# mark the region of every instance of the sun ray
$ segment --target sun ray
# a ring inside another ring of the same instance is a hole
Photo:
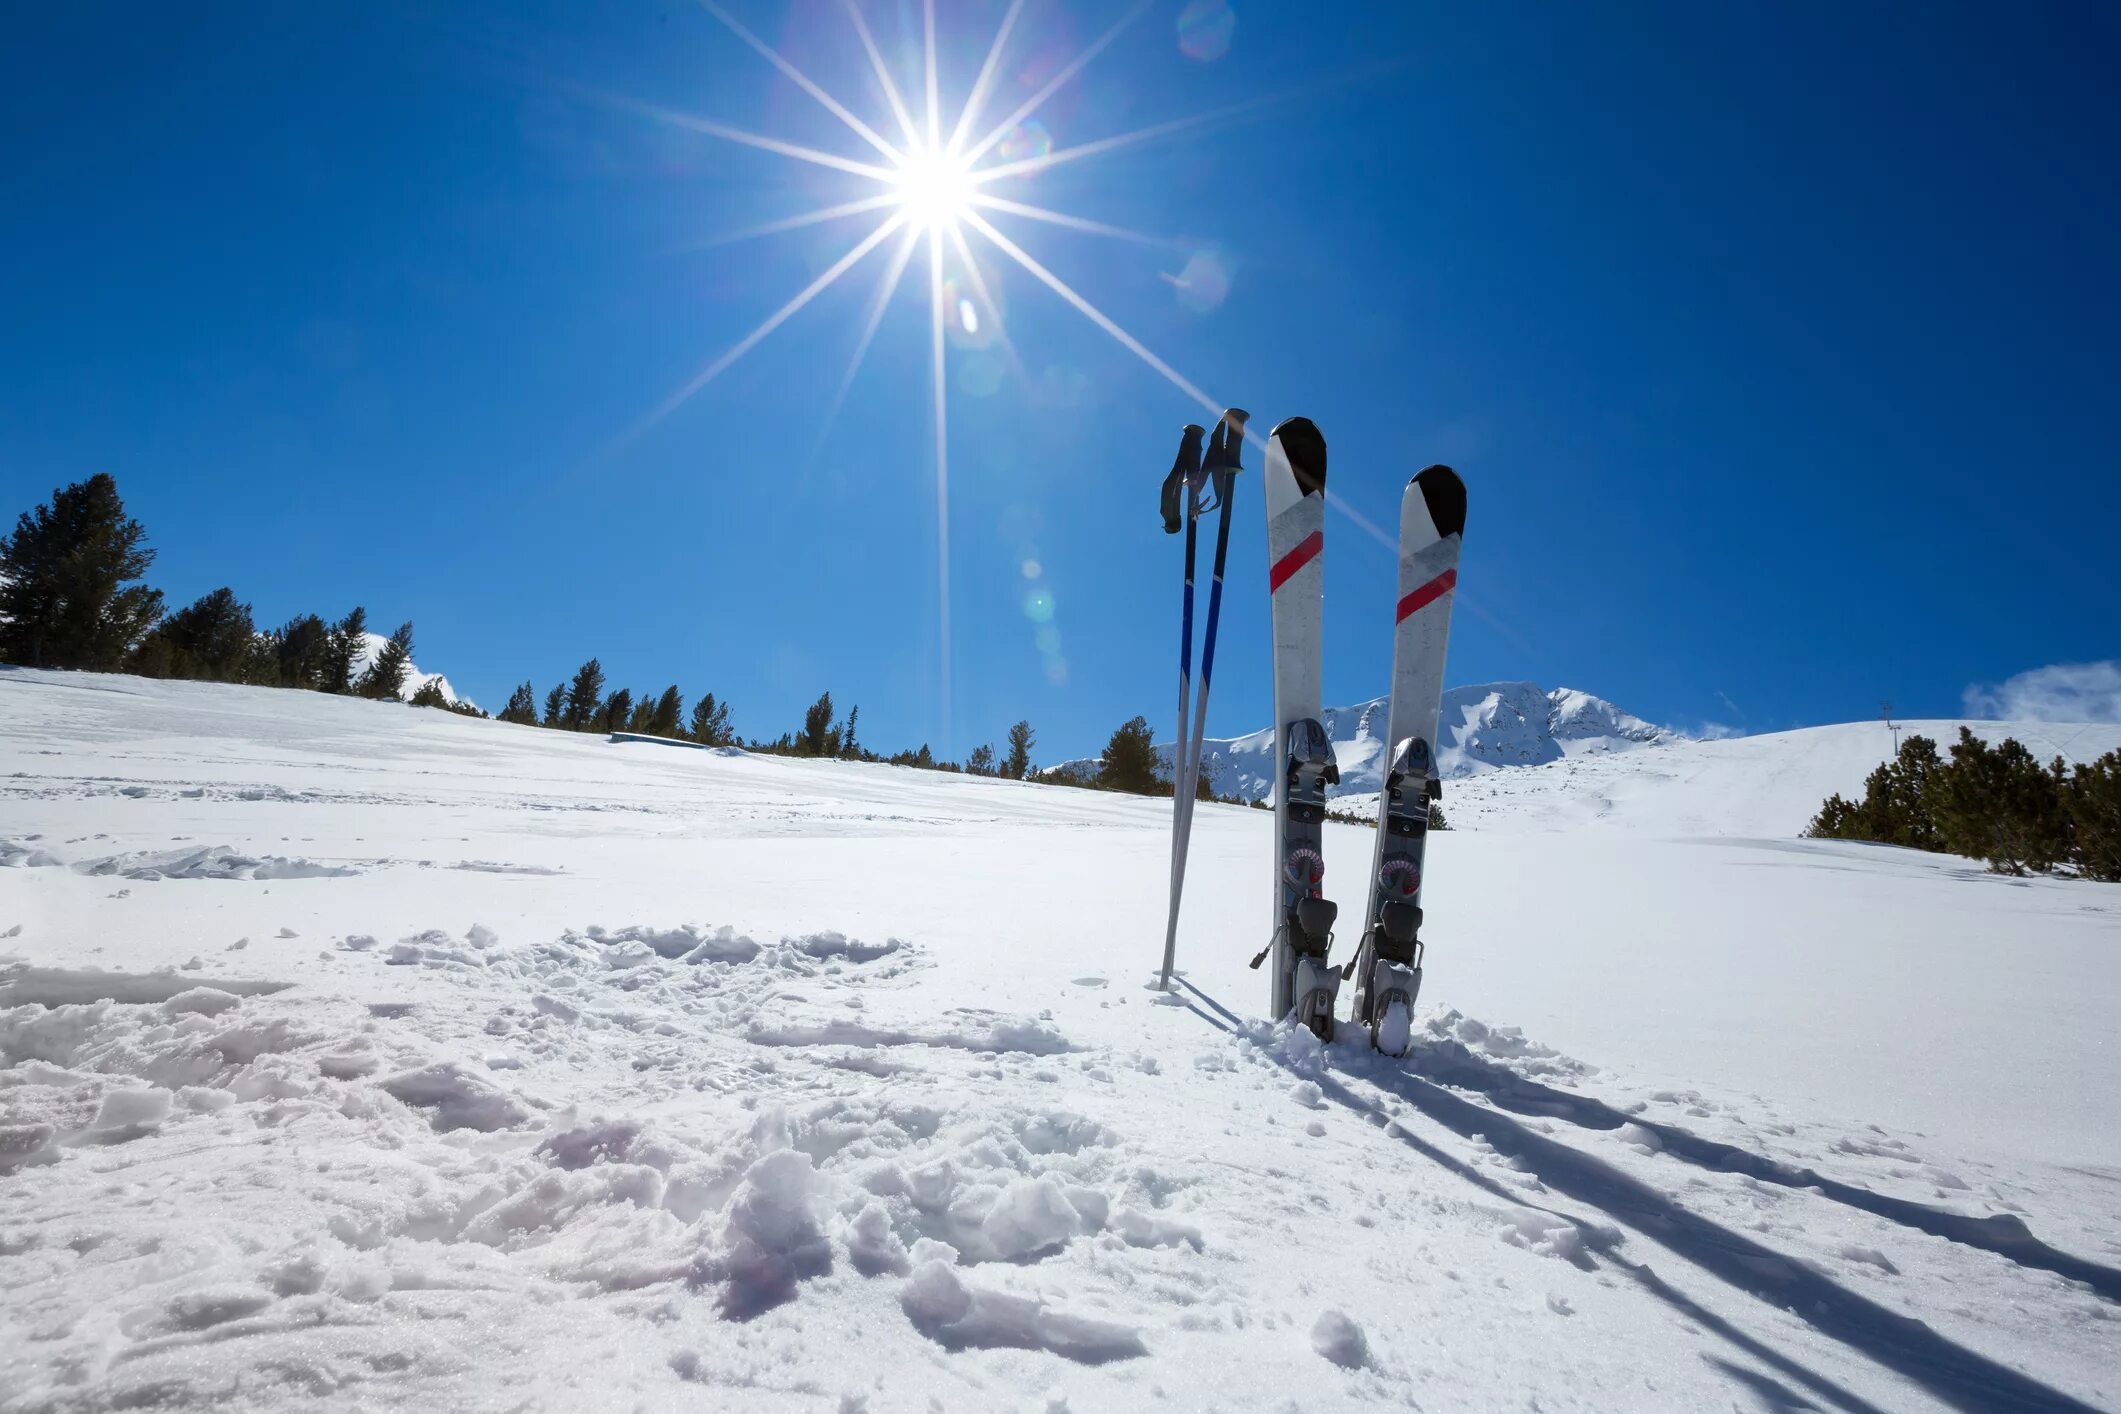
[[[882,88],[888,104],[905,137],[908,149],[918,145],[919,137],[914,121],[893,80],[871,32],[858,7],[857,0],[842,0]]]
[[[1178,372],[977,213],[972,211],[964,218],[1021,266],[1207,411],[1219,417],[1224,407]]]
[[[946,151],[955,154],[973,124],[997,69],[1000,57],[1017,18],[1023,8],[1024,0],[1011,0],[945,147]]]
[[[684,250],[700,250],[716,248],[807,227],[898,204],[900,199],[897,193],[888,191],[877,195],[861,198],[725,233],[679,247]]]
[[[993,196],[986,193],[976,193],[970,198],[971,204],[1062,226],[1085,233],[1105,236],[1160,248],[1182,250],[1189,248],[1185,242],[1172,238],[1155,236],[1128,228],[1100,222],[1041,207]]]
[[[964,158],[968,164],[975,161],[1002,140],[1022,122],[1034,114],[1050,96],[1069,81],[1110,44],[1149,7],[1153,0],[1139,0],[1119,20],[1014,112],[983,138]]]
[[[938,78],[937,67],[934,0],[923,0],[926,103],[927,152],[932,155],[940,151]]]
[[[975,291],[986,308],[993,324],[996,339],[1002,348],[1013,372],[1020,378],[1025,377],[1024,367],[1002,319],[999,307],[959,223],[951,223],[948,232]]]
[[[851,129],[894,163],[904,160],[901,153],[773,48],[767,45],[713,0],[698,0],[703,8]]]
[[[709,363],[619,438],[618,446],[636,439],[715,379],[837,279],[907,221],[903,213],[893,213],[865,238],[729,349]]]
[[[940,736],[946,757],[951,752],[951,619],[946,391],[942,264],[940,232],[932,225],[928,229],[931,317],[931,367],[933,394],[939,618]]]
[[[1256,110],[1281,100],[1273,97],[1264,97],[1224,106],[1202,113],[1151,125],[1125,133],[1057,150],[1043,155],[984,168],[972,174],[972,180],[979,184],[1046,171],[1056,166],[1167,136]]]
[[[576,86],[573,91],[606,105],[665,123],[809,163],[885,182],[895,180],[895,169],[844,157],[737,128],[695,115],[592,88]]]
[[[867,313],[864,326],[846,370],[821,422],[812,453],[812,462],[821,453],[878,329],[891,297],[899,285],[919,240],[920,230],[909,222],[875,293]]]

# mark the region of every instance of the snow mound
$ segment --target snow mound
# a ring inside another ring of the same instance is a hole
[[[1137,1330],[1121,1323],[1088,1317],[1050,1307],[1041,1299],[972,1284],[944,1260],[930,1259],[917,1268],[901,1293],[902,1308],[917,1327],[945,1346],[1013,1347],[1045,1351],[1084,1363],[1100,1363],[1146,1355],[1148,1351]]]

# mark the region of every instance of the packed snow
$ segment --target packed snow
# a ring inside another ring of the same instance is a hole
[[[1474,819],[1432,841],[1427,986],[1404,1061],[1264,1022],[1265,978],[1245,966],[1265,932],[1267,819],[1243,807],[1200,807],[1174,992],[1158,992],[1170,803],[1037,784],[624,743],[299,692],[0,670],[0,1409],[1063,1409],[2090,1409],[2121,1402],[2121,1107],[2111,1021],[2121,1003],[2121,886],[1992,876],[1970,861],[1793,837],[1823,789],[1853,790],[1882,753],[1853,727],[1713,743],[1655,742],[1457,781],[1448,799]],[[1357,909],[1365,831],[1328,826],[1329,891]],[[2096,754],[2099,729],[2014,726],[2035,749]]]

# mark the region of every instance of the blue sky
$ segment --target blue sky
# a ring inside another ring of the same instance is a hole
[[[1047,760],[1093,751],[1124,717],[1170,715],[1179,558],[1154,509],[1179,424],[1200,415],[1160,374],[975,236],[1015,360],[983,329],[948,345],[950,687],[945,737],[925,256],[898,289],[838,417],[825,418],[892,250],[889,241],[682,405],[643,430],[646,415],[859,241],[884,212],[713,246],[713,238],[875,191],[873,183],[657,119],[646,104],[864,161],[877,154],[696,4],[66,6],[11,14],[0,60],[0,506],[11,516],[63,482],[110,470],[162,551],[152,579],[178,603],[227,582],[270,621],[364,603],[380,625],[415,619],[420,660],[492,707],[526,676],[542,691],[593,652],[618,684],[726,696],[746,734],[777,735],[821,689],[861,706],[866,741],[963,752],[1028,716]],[[1954,715],[1968,686],[2121,652],[2113,563],[2121,431],[2119,20],[2103,5],[1285,6],[1242,0],[1202,21],[1158,0],[1034,115],[1057,150],[1260,99],[1248,110],[993,186],[995,193],[1156,237],[1132,242],[993,212],[993,223],[1190,381],[1267,425],[1302,412],[1329,437],[1332,486],[1359,516],[1389,527],[1406,477],[1434,459],[1459,466],[1472,503],[1449,680],[1520,678],[1587,689],[1657,721],[1761,731],[1873,714]],[[1393,558],[1339,515],[1327,535],[1327,700],[1354,701],[1385,685]],[[1270,716],[1258,455],[1240,486],[1211,731],[1250,731]],[[897,131],[843,9],[827,0],[734,0],[734,14],[882,134]],[[1091,0],[1029,0],[983,112],[992,125],[1127,13]],[[937,52],[947,131],[1005,8],[943,0]],[[919,7],[867,0],[867,20],[918,107]]]

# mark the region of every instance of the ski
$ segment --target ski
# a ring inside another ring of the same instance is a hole
[[[1275,830],[1272,930],[1267,948],[1251,961],[1255,968],[1272,953],[1271,1016],[1277,1020],[1291,1014],[1325,1040],[1331,1037],[1339,975],[1327,962],[1337,907],[1322,895],[1325,788],[1339,779],[1330,739],[1318,719],[1321,708],[1322,549],[1327,445],[1314,425],[1300,416],[1280,423],[1269,438],[1266,477],[1276,733]]]
[[[1248,412],[1226,408],[1202,452],[1203,429],[1191,423],[1183,429],[1180,449],[1161,493],[1166,533],[1177,533],[1182,518],[1186,535],[1178,734],[1173,745],[1174,820],[1171,896],[1160,988],[1168,990],[1175,959],[1175,943],[1212,675],[1236,474],[1242,470],[1242,446]],[[1188,726],[1194,577],[1196,553],[1195,522],[1208,511],[1220,509],[1201,659],[1200,688],[1190,730]]]
[[[1353,1017],[1368,1027],[1373,1046],[1389,1055],[1404,1055],[1411,1039],[1412,1013],[1422,980],[1421,903],[1430,803],[1442,794],[1436,751],[1446,651],[1466,509],[1464,484],[1452,469],[1437,464],[1414,476],[1403,494],[1393,665],[1385,742],[1391,752],[1380,794],[1368,903],[1361,942],[1345,973],[1356,978]]]

